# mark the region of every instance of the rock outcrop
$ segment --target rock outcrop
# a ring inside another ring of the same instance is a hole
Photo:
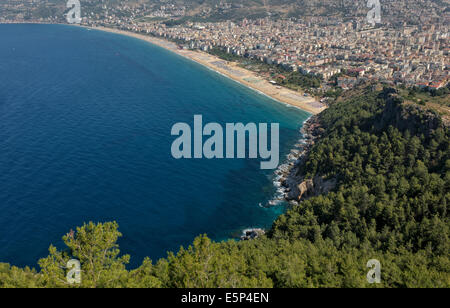
[[[431,136],[432,134],[442,123],[441,117],[435,112],[418,105],[405,103],[401,97],[395,93],[383,94],[386,101],[386,105],[381,115],[376,128],[379,130],[383,130],[390,125],[391,125],[397,128],[402,132],[408,130],[413,135],[418,135],[423,134],[427,137]]]
[[[281,178],[280,184],[284,191],[284,199],[291,202],[295,206],[299,201],[331,191],[336,185],[336,179],[326,179],[321,176],[317,176],[312,179],[306,179],[302,173],[302,170],[309,153],[317,138],[321,136],[323,130],[320,126],[317,115],[308,120],[303,126],[302,131],[305,141],[304,145],[301,146],[301,150],[296,152],[291,153],[291,155],[295,155],[295,162],[279,170],[278,174]]]
[[[299,180],[301,178],[299,177],[292,178],[285,182],[288,187],[289,192],[287,193],[286,198],[289,202],[293,200],[298,202],[305,199],[327,193],[336,187],[336,179],[327,179],[327,180],[320,176],[317,176],[312,179],[305,179]]]
[[[241,240],[250,240],[255,239],[265,234],[265,232],[263,229],[257,228],[253,228],[255,229],[247,229],[243,231],[243,235],[241,236]]]

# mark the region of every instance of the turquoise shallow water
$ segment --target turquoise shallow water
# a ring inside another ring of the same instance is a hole
[[[132,265],[137,265],[146,256],[156,259],[191,242],[196,235],[206,233],[216,241],[232,237],[246,227],[268,227],[284,209],[282,205],[269,208],[260,207],[274,196],[273,171],[260,171],[258,160],[239,159],[229,160],[174,160],[169,152],[174,138],[170,134],[172,125],[178,122],[192,123],[194,114],[202,114],[204,122],[233,123],[280,123],[281,161],[300,137],[299,129],[309,114],[274,101],[184,58],[137,39],[114,34],[61,25],[0,25],[0,262],[35,266],[38,259],[46,255],[49,244],[61,245],[61,236],[77,226],[89,221],[101,222],[116,220],[123,235],[120,241],[121,251],[132,255]]]

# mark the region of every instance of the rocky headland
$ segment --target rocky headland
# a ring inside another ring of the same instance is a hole
[[[325,179],[321,176],[316,176],[313,178],[306,178],[302,171],[310,151],[324,131],[320,124],[319,116],[315,115],[308,119],[304,124],[301,130],[302,136],[301,140],[291,152],[288,156],[288,162],[280,167],[276,172],[277,179],[276,184],[278,187],[279,198],[289,202],[293,206],[298,205],[302,200],[328,192],[336,186],[336,179]]]

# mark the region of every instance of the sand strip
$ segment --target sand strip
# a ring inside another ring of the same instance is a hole
[[[146,41],[176,53],[184,57],[194,61],[207,67],[250,88],[266,95],[277,101],[297,107],[313,114],[317,114],[326,109],[325,105],[317,101],[313,98],[304,96],[302,93],[274,85],[269,82],[255,73],[240,67],[235,62],[228,62],[205,52],[186,50],[179,49],[175,43],[166,40],[132,32],[103,27],[96,27],[91,29],[94,29],[119,34],[126,35]]]

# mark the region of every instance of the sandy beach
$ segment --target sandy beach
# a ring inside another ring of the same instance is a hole
[[[159,46],[205,66],[252,89],[264,94],[277,101],[297,107],[313,114],[317,114],[326,109],[325,105],[317,101],[311,97],[305,97],[302,93],[274,85],[269,82],[255,73],[240,67],[235,63],[226,61],[204,52],[179,49],[175,43],[166,40],[132,32],[102,27],[96,27],[91,29],[93,29],[115,33],[129,36],[144,40],[151,43]]]

